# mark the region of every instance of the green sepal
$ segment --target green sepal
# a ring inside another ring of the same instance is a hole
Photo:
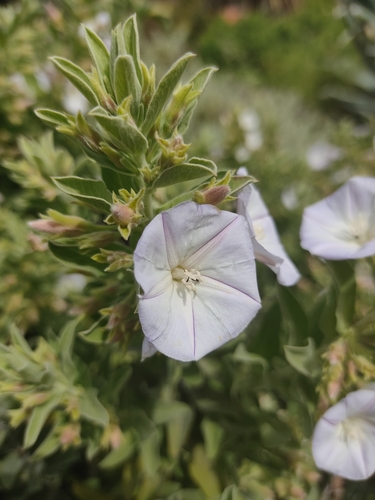
[[[174,64],[171,68],[164,76],[160,82],[148,106],[146,116],[142,128],[142,132],[147,135],[157,119],[163,108],[172,94],[178,82],[190,61],[195,55],[191,53],[187,53]]]
[[[100,104],[99,100],[97,96],[92,88],[90,80],[86,73],[78,66],[66,59],[61,57],[51,57],[50,59],[53,63],[70,81],[84,96],[93,106]]]
[[[122,441],[119,447],[113,450],[99,463],[99,467],[103,469],[111,469],[119,466],[133,454],[135,450],[138,443],[138,438],[135,432],[131,430],[129,430],[124,433],[123,432]]]
[[[96,210],[105,213],[109,213],[112,202],[112,198],[111,194],[107,189],[103,181],[70,176],[71,177],[56,177],[52,178],[53,182],[65,193],[82,201]]]
[[[216,176],[217,172],[217,167],[212,161],[199,158],[191,158],[188,162],[170,167],[164,170],[154,182],[153,187],[164,187],[186,181],[188,181],[203,177]]]

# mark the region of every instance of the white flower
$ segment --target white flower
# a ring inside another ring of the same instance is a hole
[[[337,161],[343,157],[343,153],[341,149],[331,144],[324,142],[316,142],[307,150],[306,155],[306,160],[309,166],[312,170],[319,171],[327,169],[331,163]]]
[[[318,422],[315,428],[312,441],[312,450],[314,459],[318,467],[333,474],[353,480],[363,480],[371,476],[375,471],[375,394],[373,390],[364,389],[350,393],[341,401],[327,410],[323,416]]]
[[[193,202],[186,202],[156,216],[145,229],[134,252],[134,267],[135,277],[145,293],[140,298],[138,306],[139,317],[146,339],[158,350],[170,357],[184,361],[196,360],[238,335],[255,316],[261,305],[257,286],[255,265],[249,229],[244,218],[229,212],[221,211],[210,205],[199,205]],[[150,350],[146,343],[143,354]]]
[[[300,278],[300,274],[286,253],[284,248],[281,242],[274,222],[259,192],[254,185],[248,185],[240,192],[237,202],[237,212],[246,217],[250,227],[254,250],[255,258],[259,261],[265,264],[276,273],[278,282],[285,286],[290,286],[295,284]],[[247,170],[242,168],[238,170],[237,175],[247,175]]]
[[[64,108],[67,112],[76,115],[80,110],[82,114],[85,114],[89,108],[89,103],[83,95],[68,81],[65,88],[65,92],[62,99]]]
[[[300,233],[301,239],[301,246],[312,254],[324,258],[332,260],[355,259],[369,256],[375,254],[375,178],[357,176],[351,179],[334,193],[326,198],[308,207],[304,211]]]

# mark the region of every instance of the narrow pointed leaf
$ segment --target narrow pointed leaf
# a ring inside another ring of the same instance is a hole
[[[60,245],[50,242],[48,244],[51,252],[59,261],[69,266],[73,269],[81,270],[85,272],[100,278],[103,274],[103,266],[99,264],[94,261],[87,255],[82,254],[77,248],[78,247]]]
[[[108,425],[109,421],[109,415],[106,409],[100,402],[94,392],[90,391],[86,391],[82,397],[80,404],[80,411],[83,418],[96,424],[104,427]]]
[[[119,447],[113,450],[99,463],[99,467],[105,469],[109,469],[114,468],[122,464],[126,460],[134,453],[137,443],[137,439],[132,431],[128,431],[123,434],[123,438],[122,442]]]
[[[68,118],[65,114],[51,110],[47,109],[38,109],[34,111],[36,115],[39,118],[49,125],[54,126],[69,126],[70,124]]]
[[[178,60],[164,76],[160,82],[149,104],[144,122],[142,127],[142,131],[147,134],[153,125],[171,95],[188,64],[195,55],[191,53],[188,53]]]
[[[212,161],[195,158],[192,158],[188,163],[172,166],[163,171],[155,181],[152,187],[163,187],[204,177],[215,176],[217,172],[216,166]]]
[[[285,345],[284,348],[285,356],[288,362],[299,372],[308,377],[314,377],[318,375],[320,370],[319,367],[319,361],[316,353],[315,346],[313,339],[308,338],[308,344],[305,346],[295,346]]]
[[[58,406],[61,400],[61,395],[56,395],[51,397],[48,401],[41,405],[35,407],[32,412],[29,418],[25,432],[24,437],[24,442],[23,444],[24,448],[28,448],[32,446],[36,441],[51,412]]]
[[[54,177],[52,180],[63,192],[76,198],[86,203],[95,209],[105,213],[109,213],[112,202],[112,198],[111,194],[107,189],[103,181],[70,176],[71,177]]]
[[[89,27],[84,26],[86,41],[92,58],[94,62],[103,85],[105,81],[106,76],[109,82],[110,77],[110,55],[107,48],[103,42],[98,36],[98,35],[88,28]]]
[[[120,104],[124,99],[130,95],[133,97],[132,105],[138,107],[140,101],[142,89],[137,77],[136,70],[133,59],[129,54],[124,56],[120,56],[116,59],[115,66],[114,81],[115,79],[115,93],[118,104]]]
[[[51,59],[54,64],[86,98],[92,105],[98,105],[99,101],[94,91],[91,86],[90,80],[84,71],[79,67],[70,61],[64,58],[60,57],[52,57]]]
[[[140,84],[143,85],[143,76],[140,63],[139,37],[136,19],[136,15],[134,14],[125,23],[123,32],[126,50],[132,56],[137,76]]]
[[[178,128],[180,134],[184,134],[188,128],[193,114],[198,102],[200,96],[204,90],[208,83],[213,73],[218,69],[211,67],[200,70],[189,82],[192,86],[192,91],[196,91],[200,92],[200,95],[194,99],[188,106]]]

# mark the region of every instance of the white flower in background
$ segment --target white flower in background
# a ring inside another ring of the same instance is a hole
[[[293,210],[298,207],[299,202],[296,189],[294,186],[291,186],[282,191],[281,196],[281,201],[284,207],[289,210]]]
[[[301,277],[295,266],[289,258],[281,242],[274,222],[257,188],[253,185],[248,185],[240,192],[237,202],[237,212],[246,217],[252,232],[252,236],[255,258],[259,261],[265,264],[276,273],[278,282],[285,286],[290,286],[295,284]],[[244,168],[240,168],[236,175],[248,175],[247,170]]]
[[[260,129],[260,120],[258,115],[255,110],[251,109],[245,109],[238,115],[237,120],[240,127],[244,133],[244,141],[245,147],[248,152],[252,152],[260,149],[263,145],[263,138],[262,133]]]
[[[263,146],[263,137],[261,131],[256,131],[252,132],[247,132],[244,137],[245,147],[251,152],[255,151],[259,149]]]
[[[200,205],[193,202],[186,202],[156,216],[145,229],[134,252],[134,266],[135,278],[145,293],[140,298],[138,306],[139,317],[146,339],[158,350],[168,356],[183,361],[196,360],[238,335],[254,317],[261,306],[256,279],[256,271],[251,240],[247,223],[243,217],[226,211],[221,211],[210,205]],[[145,343],[142,356],[147,357],[150,347]]]
[[[306,208],[303,213],[303,218],[300,233],[302,247],[314,255],[331,260],[355,259],[369,256],[375,254],[375,178],[357,176],[352,178],[335,192],[326,198]]]
[[[342,149],[335,146],[331,144],[325,142],[319,141],[314,144],[307,150],[306,155],[306,160],[309,166],[312,170],[319,171],[327,169],[333,162],[337,161],[343,157]]]
[[[89,103],[85,97],[68,81],[65,88],[65,93],[63,97],[63,106],[66,111],[74,115],[81,111],[82,114],[84,114],[88,111],[89,107]]]
[[[342,400],[327,410],[317,424],[315,428],[312,440],[312,451],[317,467],[336,475],[352,480],[365,480],[375,472],[375,391],[364,389],[350,393]]]

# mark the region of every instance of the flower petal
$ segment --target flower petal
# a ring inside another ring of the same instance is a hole
[[[335,192],[326,198],[308,207],[304,211],[300,233],[301,239],[301,246],[312,254],[324,258],[332,260],[355,259],[375,254],[375,179],[367,177],[354,177]]]
[[[366,388],[349,394],[341,401],[329,409],[319,421],[315,427],[312,444],[312,448],[314,459],[318,467],[334,474],[353,480],[363,480],[371,476],[375,471],[375,392]]]
[[[253,186],[246,186],[238,197],[237,212],[245,216],[251,228],[251,233],[256,242],[254,245],[255,258],[266,265],[276,273],[278,282],[285,286],[289,286],[293,285],[299,280],[301,276],[294,264],[289,258],[281,242],[273,219],[269,214],[268,210],[258,190]]]

